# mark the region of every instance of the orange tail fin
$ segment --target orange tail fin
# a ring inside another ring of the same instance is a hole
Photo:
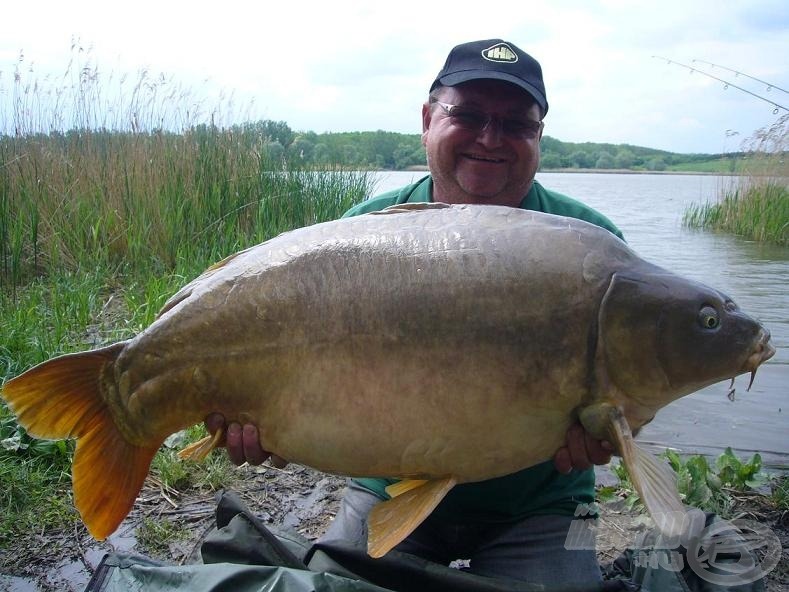
[[[85,353],[65,355],[40,364],[3,385],[2,395],[20,423],[32,436],[51,439],[76,438],[77,442],[72,471],[75,504],[91,534],[101,541],[115,530],[130,510],[148,472],[151,461],[162,442],[151,442],[150,446],[141,447],[129,443],[118,429],[110,409],[102,395],[102,378],[105,365],[115,360],[126,343],[120,343]]]

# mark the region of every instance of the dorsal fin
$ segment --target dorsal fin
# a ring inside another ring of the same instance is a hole
[[[173,308],[191,295],[195,286],[204,281],[218,271],[223,268],[231,261],[248,250],[247,249],[235,253],[210,266],[196,278],[190,282],[167,300],[157,315],[157,319]]]
[[[377,215],[430,210],[443,209],[452,207],[451,204],[440,202],[417,202],[413,203],[408,203],[396,204],[379,211],[371,212],[369,214]]]

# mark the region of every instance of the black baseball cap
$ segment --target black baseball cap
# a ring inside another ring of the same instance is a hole
[[[543,114],[547,113],[548,107],[541,67],[535,59],[512,43],[497,38],[470,42],[458,45],[451,50],[443,67],[431,87],[431,91],[440,86],[452,86],[472,80],[483,79],[494,79],[506,81],[516,85],[528,92],[542,109]]]

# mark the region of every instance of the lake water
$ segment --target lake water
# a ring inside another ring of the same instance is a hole
[[[681,222],[687,205],[714,200],[720,191],[737,179],[703,175],[540,173],[536,177],[544,186],[583,201],[606,215],[621,229],[630,245],[644,258],[677,273],[710,285],[729,295],[749,314],[758,319],[770,330],[777,354],[760,368],[751,391],[746,391],[749,375],[737,377],[734,402],[727,398],[729,382],[713,385],[669,405],[659,412],[655,420],[643,429],[638,440],[659,451],[671,447],[686,453],[717,455],[730,445],[740,457],[759,452],[767,465],[789,469],[789,248],[764,245],[730,236],[684,228]],[[377,174],[376,193],[399,187],[422,177],[420,172],[384,172]]]

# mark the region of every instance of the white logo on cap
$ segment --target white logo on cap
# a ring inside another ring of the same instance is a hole
[[[499,43],[484,50],[480,53],[484,59],[495,62],[513,63],[518,61],[518,56],[507,43]]]

